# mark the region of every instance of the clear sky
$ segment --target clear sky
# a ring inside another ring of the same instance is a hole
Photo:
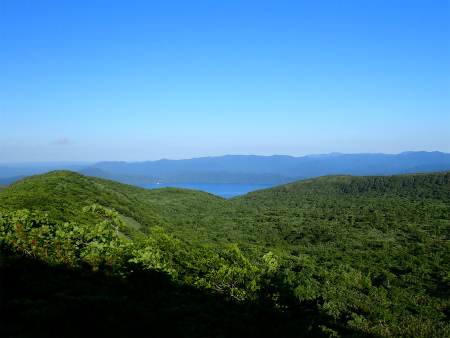
[[[337,152],[351,153],[372,152],[395,153],[420,150],[450,152],[450,1],[419,0],[415,1],[320,1],[212,1],[114,1],[110,0],[46,1],[0,0],[0,162],[121,160],[128,161],[187,158],[231,154],[284,155],[301,156],[309,154]]]

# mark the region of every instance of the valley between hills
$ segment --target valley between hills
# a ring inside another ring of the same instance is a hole
[[[227,199],[200,191],[177,188],[147,189],[66,170],[59,170],[22,179],[0,190],[0,242],[1,302],[0,335],[5,336],[245,336],[364,337],[369,336],[448,337],[450,332],[450,172],[375,176],[332,175],[293,182]]]

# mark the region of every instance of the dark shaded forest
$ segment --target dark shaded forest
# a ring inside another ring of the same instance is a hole
[[[328,176],[295,182],[227,199],[199,191],[176,188],[150,190],[67,171],[56,171],[21,180],[0,191],[0,208],[1,336],[278,336],[357,337],[371,336],[448,337],[450,332],[450,172],[385,176]]]

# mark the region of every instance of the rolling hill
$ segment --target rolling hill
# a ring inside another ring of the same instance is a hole
[[[6,335],[33,335],[24,328],[39,327],[39,334],[87,335],[89,327],[77,326],[78,319],[69,320],[67,325],[52,331],[39,324],[43,313],[62,322],[64,314],[88,320],[77,312],[81,303],[97,309],[102,321],[91,323],[100,335],[141,335],[146,335],[353,336],[447,336],[450,332],[450,172],[380,176],[357,176],[335,175],[303,180],[226,199],[200,191],[176,188],[167,188],[150,190],[69,171],[54,171],[23,180],[0,191],[0,216],[4,227],[20,220],[32,220],[29,237],[38,229],[55,229],[55,236],[69,236],[65,243],[79,243],[74,234],[81,228],[88,233],[105,233],[104,222],[106,213],[90,214],[81,210],[93,204],[117,210],[122,221],[120,246],[111,231],[99,257],[119,257],[120,265],[103,269],[119,279],[91,273],[92,263],[82,255],[69,263],[82,270],[49,270],[16,255],[21,252],[27,257],[23,244],[10,244],[5,231],[0,247],[2,276],[12,276],[7,281],[8,290],[2,286],[2,304],[6,304],[8,324]],[[49,284],[48,276],[56,276],[51,283],[62,290],[57,298],[45,288],[36,289],[36,283]],[[36,211],[36,216],[16,211],[24,208]],[[24,278],[31,270],[37,278],[33,279]],[[106,306],[95,305],[97,296]],[[102,285],[103,291],[96,291],[95,285]],[[126,297],[128,306],[119,306]]]

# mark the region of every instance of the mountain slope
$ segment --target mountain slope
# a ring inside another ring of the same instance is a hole
[[[89,223],[98,221],[86,217],[78,210],[93,203],[116,209],[129,224],[136,222],[143,234],[149,234],[148,240],[130,230],[128,236],[136,240],[126,254],[133,271],[119,277],[127,279],[127,283],[111,285],[111,291],[101,291],[101,299],[112,307],[101,317],[123,333],[133,329],[127,325],[127,315],[141,323],[157,315],[159,319],[150,323],[174,323],[172,317],[183,318],[188,312],[178,300],[188,301],[190,310],[197,314],[192,325],[181,319],[182,331],[172,331],[189,335],[237,335],[227,323],[242,318],[236,330],[249,321],[254,325],[247,332],[259,335],[267,332],[273,335],[312,336],[346,335],[393,336],[448,336],[450,332],[450,172],[388,176],[329,176],[295,182],[228,199],[224,199],[201,191],[173,188],[149,190],[66,171],[60,171],[29,178],[0,191],[0,212],[23,208],[47,211],[52,219]],[[77,313],[81,304],[97,305],[99,299],[89,281],[83,281],[88,291],[76,284],[62,295],[35,291],[34,281],[27,284],[29,268],[17,273],[12,262],[4,268],[0,259],[0,267],[15,277],[8,282],[10,287],[25,284],[31,291],[24,296],[21,286],[8,301],[8,318],[38,318],[30,324],[41,322],[40,309],[68,308],[70,314]],[[221,294],[228,289],[228,299],[215,302],[209,295]],[[119,306],[128,292],[131,305],[124,310]],[[65,274],[50,273],[66,283]],[[96,273],[93,285],[99,285],[100,275]],[[79,300],[87,292],[89,299]],[[164,228],[168,236],[154,225]],[[24,311],[14,312],[17,306]],[[148,307],[158,303],[157,309]],[[216,323],[222,331],[215,331]],[[145,328],[138,326],[141,334]],[[159,325],[157,333],[163,332]]]
[[[142,175],[115,174],[93,167],[89,167],[87,168],[83,168],[77,172],[81,174],[87,176],[92,176],[116,181],[121,183],[137,185],[153,184],[159,182],[160,180],[159,178]]]
[[[54,171],[44,174],[34,176],[16,183],[0,192],[0,205],[2,210],[11,210],[28,209],[46,212],[50,215],[52,220],[65,222],[74,221],[84,223],[93,221],[82,212],[83,207],[93,204],[99,204],[106,207],[115,209],[120,212],[123,216],[131,218],[141,227],[141,231],[147,232],[146,228],[157,225],[163,225],[164,221],[155,214],[149,211],[145,201],[140,201],[127,194],[125,189],[114,190],[114,182],[96,178],[86,177],[80,174],[69,171]],[[125,229],[128,235],[135,236],[137,232],[130,228]]]
[[[158,213],[162,215],[188,212],[188,210],[201,210],[206,206],[210,205],[215,208],[219,204],[223,202],[223,198],[200,191],[174,188],[162,189],[164,194],[170,197],[171,201],[177,201],[169,206],[155,201],[155,196],[159,195],[160,191],[154,191],[105,179],[82,175],[71,171],[54,171],[24,179],[0,191],[0,210],[10,210],[29,209],[47,212],[53,221],[68,221],[85,222],[91,221],[82,211],[83,207],[93,204],[98,204],[118,211],[124,218],[126,222],[130,227],[124,230],[128,236],[134,238],[137,234],[133,227],[146,234],[151,227],[160,226],[173,230],[173,225],[162,218]]]
[[[271,174],[284,176],[288,180],[292,177],[312,178],[327,175],[343,174],[352,175],[391,175],[413,170],[414,167],[427,166],[431,168],[450,168],[450,154],[435,152],[406,152],[397,155],[383,154],[334,154],[318,156],[306,156],[302,157],[280,156],[230,155],[218,157],[208,157],[185,160],[163,160],[131,163],[121,162],[101,162],[91,166],[113,173],[140,175],[150,175],[174,181],[186,182],[185,173],[217,173],[226,172],[238,174]],[[274,180],[275,184],[283,182],[279,180]]]
[[[55,220],[68,221],[87,221],[81,211],[84,206],[96,203],[116,210],[134,225],[138,224],[142,231],[155,225],[160,225],[173,232],[176,236],[185,240],[201,240],[223,244],[240,241],[245,248],[253,247],[249,243],[260,242],[270,246],[287,245],[284,232],[273,226],[278,221],[290,223],[289,229],[296,226],[304,226],[302,218],[295,215],[309,215],[314,219],[325,213],[341,214],[354,213],[351,203],[364,206],[364,210],[369,203],[388,204],[408,203],[407,213],[414,210],[408,209],[428,198],[427,208],[432,201],[446,202],[449,197],[449,172],[376,177],[330,176],[300,181],[254,192],[228,200],[200,191],[176,188],[153,189],[149,190],[104,179],[86,176],[67,171],[57,171],[26,179],[0,192],[0,201],[2,208],[10,210],[30,208],[49,212]],[[264,233],[264,241],[257,237]],[[272,218],[266,216],[269,212]]]

